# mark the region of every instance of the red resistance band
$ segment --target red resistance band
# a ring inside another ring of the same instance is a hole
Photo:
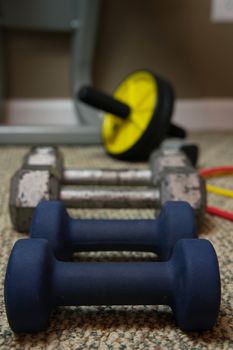
[[[233,166],[222,166],[224,167],[219,167],[206,169],[202,169],[199,173],[201,177],[208,178],[213,176],[213,177],[221,175],[229,174],[233,174]],[[228,220],[233,221],[233,212],[226,211],[212,206],[207,206],[207,211],[209,214],[218,216]]]

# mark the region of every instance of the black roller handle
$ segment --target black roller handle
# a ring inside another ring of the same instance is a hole
[[[88,105],[119,117],[119,118],[126,119],[129,115],[131,110],[129,106],[125,103],[124,103],[109,95],[90,86],[83,86],[78,93],[78,99],[84,103],[88,104]],[[186,131],[182,128],[174,124],[170,124],[167,136],[171,137],[186,138]]]
[[[197,166],[197,162],[199,157],[199,147],[195,144],[186,144],[181,147],[181,151],[183,151],[189,159],[191,162],[192,166],[196,167]]]
[[[91,106],[104,111],[115,115],[123,119],[125,119],[129,116],[130,112],[130,107],[126,104],[116,99],[109,95],[95,89],[89,86],[84,86],[79,90],[78,95],[78,99],[83,102]]]
[[[173,137],[182,138],[182,139],[186,138],[187,134],[187,132],[183,128],[179,126],[174,124],[170,124],[168,131],[168,135],[169,137]]]

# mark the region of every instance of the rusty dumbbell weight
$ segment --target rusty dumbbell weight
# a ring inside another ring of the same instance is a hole
[[[58,150],[51,147],[43,147],[41,148],[35,148],[25,157],[23,167],[13,176],[11,184],[10,207],[11,218],[15,228],[19,231],[28,231],[30,224],[33,211],[36,205],[43,199],[50,200],[60,200],[64,201],[65,206],[73,208],[160,208],[167,200],[180,200],[189,202],[195,211],[198,217],[203,213],[205,205],[205,186],[188,159],[183,152],[178,149],[166,147],[156,151],[152,154],[150,164],[151,170],[132,170],[78,169],[63,169],[63,163],[61,155]],[[123,185],[132,185],[150,185],[152,189],[120,189],[116,190],[85,188],[87,189],[68,188],[62,184]]]

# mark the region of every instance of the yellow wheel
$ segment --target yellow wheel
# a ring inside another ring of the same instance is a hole
[[[141,138],[150,123],[155,107],[156,109],[158,98],[158,89],[157,84],[153,76],[149,72],[143,71],[139,71],[134,73],[121,83],[114,93],[114,97],[120,102],[127,103],[130,107],[130,112],[126,120],[109,113],[105,114],[102,127],[102,133],[104,145],[108,153],[115,155],[125,153],[133,148]]]
[[[150,154],[161,142],[169,134],[170,124],[170,120],[172,115],[174,99],[173,89],[167,81],[156,75],[148,70],[138,70],[128,76],[116,89],[112,97],[87,87],[81,89],[79,96],[80,100],[107,112],[103,117],[102,132],[103,144],[108,154],[118,159],[131,160],[146,160]]]

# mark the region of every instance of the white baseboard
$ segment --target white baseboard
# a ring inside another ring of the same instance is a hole
[[[197,131],[204,130],[233,130],[233,99],[188,99],[186,100],[178,100],[176,103],[175,111],[173,119],[176,123],[181,125],[185,127],[189,130]]]
[[[34,125],[76,125],[76,118],[74,105],[72,99],[21,99],[17,100],[12,99],[7,101],[6,106],[7,124],[12,125],[16,124],[19,125],[27,124]]]
[[[206,130],[233,130],[233,99],[187,99],[183,100],[177,100],[175,110],[173,121],[191,131]],[[43,124],[44,125],[50,124],[51,125],[76,125],[76,120],[75,111],[73,103],[71,99],[26,100],[9,100],[6,105],[7,120],[7,124],[11,125],[14,124],[20,125],[24,124],[39,125]]]

